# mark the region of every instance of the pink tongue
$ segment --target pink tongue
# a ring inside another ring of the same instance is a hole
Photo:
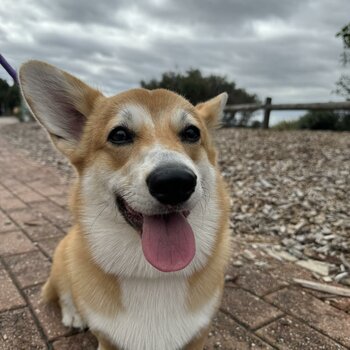
[[[159,270],[165,272],[171,272],[183,269],[191,262],[195,254],[195,241],[192,229],[183,214],[179,213],[173,213],[162,216],[144,216],[143,220],[142,239],[142,247],[145,257],[150,264]]]

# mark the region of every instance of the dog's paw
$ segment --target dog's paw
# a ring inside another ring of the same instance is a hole
[[[76,309],[70,296],[64,296],[66,297],[60,299],[61,310],[62,316],[62,322],[64,326],[68,327],[72,327],[76,328],[83,329],[87,328],[87,325],[82,318]]]
[[[76,328],[83,329],[87,328],[87,325],[83,320],[79,314],[80,313],[75,312],[71,312],[74,310],[67,310],[67,308],[62,308],[62,322],[64,326],[68,327],[72,327]]]

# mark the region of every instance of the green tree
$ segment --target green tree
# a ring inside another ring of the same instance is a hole
[[[341,56],[341,61],[344,66],[348,66],[350,61],[350,23],[346,25],[336,34],[336,36],[341,38],[343,43],[343,52]],[[343,74],[336,83],[336,93],[340,95],[345,97],[348,100],[350,100],[350,75],[348,74]]]
[[[203,76],[200,70],[196,69],[190,69],[184,74],[177,72],[167,72],[163,73],[160,80],[153,79],[148,82],[141,81],[141,87],[149,89],[165,88],[177,92],[189,100],[193,104],[205,101],[223,92],[227,92],[229,96],[228,100],[228,104],[253,103],[259,102],[256,95],[247,93],[244,89],[237,88],[235,83],[227,80],[227,77],[215,75]],[[237,116],[231,112],[224,115],[224,124],[244,126],[248,123],[251,114],[245,113],[236,119]]]
[[[4,80],[0,79],[0,114],[11,113],[14,107],[20,106],[20,94],[19,89],[17,84],[15,84],[11,86],[8,84],[6,80]]]

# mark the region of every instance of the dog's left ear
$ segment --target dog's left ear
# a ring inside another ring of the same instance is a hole
[[[37,61],[29,61],[21,66],[19,73],[19,81],[22,93],[33,115],[48,132],[53,142],[59,150],[71,159],[79,143],[87,120],[91,113],[98,97],[103,96],[100,92],[92,88],[73,76],[53,66],[43,62]]]
[[[226,106],[228,96],[229,95],[225,92],[205,102],[199,104],[195,106],[195,108],[199,114],[203,119],[210,130],[217,127],[220,125],[223,114],[224,107]]]

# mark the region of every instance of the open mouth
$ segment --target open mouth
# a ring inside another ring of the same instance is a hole
[[[170,212],[166,214],[158,215],[145,215],[134,210],[130,206],[122,197],[118,196],[116,201],[119,210],[128,223],[141,234],[142,250],[147,261],[153,266],[159,270],[165,272],[171,272],[180,270],[186,267],[192,260],[195,254],[195,240],[193,231],[187,220],[188,212]]]
[[[141,213],[137,212],[130,207],[127,203],[121,196],[117,196],[116,200],[118,208],[121,213],[126,221],[137,231],[141,234],[142,232],[143,216]]]

